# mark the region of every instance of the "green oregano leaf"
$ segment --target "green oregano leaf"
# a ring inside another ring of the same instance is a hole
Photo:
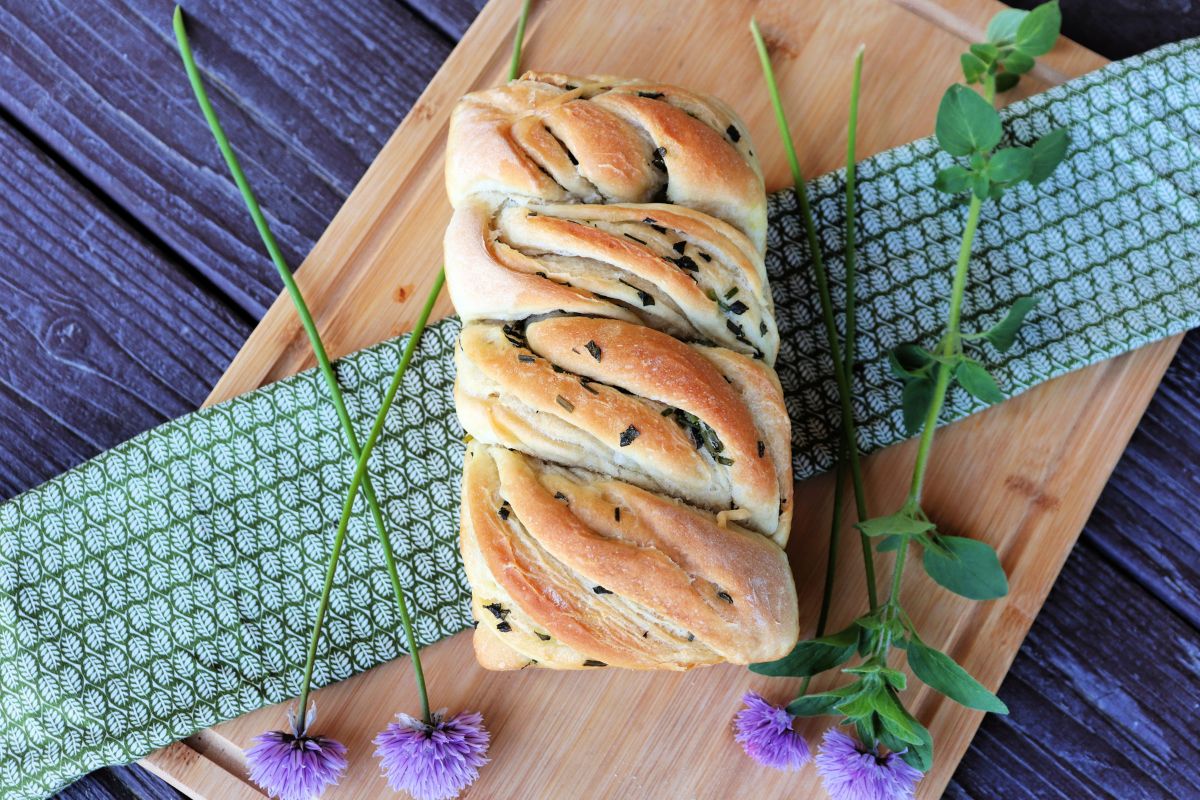
[[[880,674],[888,685],[897,692],[903,692],[907,687],[907,678],[906,674],[898,670],[887,668],[889,669],[882,670]]]
[[[1019,75],[1009,72],[1002,72],[996,75],[995,82],[996,91],[1000,93],[1008,91],[1015,87],[1019,81]]]
[[[830,715],[835,714],[834,707],[840,699],[827,693],[807,695],[799,696],[787,706],[788,713],[798,717],[806,717]]]
[[[907,381],[902,390],[902,413],[906,434],[911,436],[920,431],[932,403],[935,387],[934,381],[928,377],[919,377]]]
[[[986,200],[990,195],[993,187],[987,175],[978,173],[972,176],[972,181],[971,186],[973,194],[981,200]]]
[[[860,693],[863,688],[861,683],[857,682],[828,692],[799,696],[787,706],[788,712],[794,716],[805,717],[831,715],[835,714],[835,706],[846,698]]]
[[[957,194],[969,189],[972,173],[962,166],[954,165],[938,172],[933,186],[940,191],[951,194]]]
[[[876,552],[889,552],[898,550],[905,544],[905,538],[897,535],[888,535],[881,538],[876,547]]]
[[[1006,72],[1016,75],[1024,74],[1032,70],[1035,64],[1033,57],[1020,50],[1014,50],[1004,57],[1000,62]]]
[[[990,600],[1005,596],[1008,592],[1008,581],[994,548],[983,542],[967,538],[951,536],[936,536],[937,547],[926,546],[923,551],[923,565],[926,572],[935,582],[952,592],[972,600]]]
[[[971,53],[965,53],[960,56],[960,60],[964,77],[969,84],[978,82],[987,70],[988,66],[983,60]]]
[[[1019,26],[1029,12],[1017,9],[1006,9],[995,15],[989,24],[986,33],[987,40],[994,44],[1010,44],[1015,40]]]
[[[879,716],[887,733],[908,744],[916,744],[922,742],[922,737],[919,731],[920,725],[907,711],[899,700],[894,690],[884,685],[877,692],[873,693],[872,698],[875,702],[875,709]]]
[[[947,537],[920,535],[913,539],[923,547],[939,551],[941,555],[950,558],[954,558],[954,553],[949,547],[942,543],[942,539]]]
[[[839,632],[818,638],[799,642],[788,655],[775,661],[750,665],[750,670],[758,674],[773,676],[800,677],[809,677],[843,664],[851,658],[855,652],[858,641],[858,631],[856,623]]]
[[[837,703],[835,707],[836,711],[846,717],[855,720],[868,718],[875,713],[886,691],[882,681],[873,677],[868,677],[861,680],[858,685],[862,687],[861,691],[851,695]]]
[[[999,150],[994,153],[989,161],[988,170],[989,177],[994,181],[1009,184],[1015,183],[1026,179],[1030,176],[1033,163],[1033,150],[1026,147],[1011,147]]]
[[[876,675],[886,683],[897,691],[904,691],[907,685],[907,679],[904,673],[886,666],[880,663],[869,663],[859,667],[843,669],[843,673],[861,675]]]
[[[898,366],[902,375],[921,375],[937,360],[937,356],[918,345],[911,343],[902,343],[894,348],[891,352],[896,366]]]
[[[930,647],[914,638],[908,645],[908,662],[915,676],[927,685],[966,707],[999,714],[1008,714],[1008,707],[997,696],[988,690],[945,653]]]
[[[871,519],[858,523],[855,526],[867,536],[872,537],[891,535],[915,535],[934,530],[936,526],[931,522],[914,518],[908,513],[902,511],[895,514]]]
[[[875,748],[877,743],[884,732],[881,728],[880,720],[877,715],[872,714],[865,718],[853,721],[858,738],[865,748],[870,749]]]
[[[940,146],[951,155],[965,156],[990,150],[1000,141],[1002,134],[1000,117],[992,105],[975,92],[961,84],[955,84],[946,91],[939,105],[935,128],[935,134]]]
[[[1052,0],[1033,9],[1019,23],[1014,39],[1014,44],[1017,49],[1030,56],[1036,57],[1049,52],[1058,38],[1061,26],[1061,13],[1057,0]]]
[[[1006,399],[1005,395],[1001,392],[992,375],[981,365],[976,362],[965,359],[958,364],[955,370],[955,377],[965,390],[974,397],[984,402],[991,404],[999,403]]]
[[[1067,129],[1059,128],[1043,136],[1032,146],[1033,160],[1031,172],[1029,178],[1030,182],[1036,185],[1050,176],[1061,162],[1065,156],[1068,143]]]
[[[999,352],[1004,353],[1010,349],[1015,342],[1016,336],[1026,317],[1039,304],[1039,298],[1032,296],[1025,296],[1017,299],[1004,318],[996,325],[982,334],[983,338],[990,342]]]
[[[974,43],[969,46],[970,53],[982,61],[985,65],[997,60],[1000,54],[1000,50],[995,44],[989,43]]]
[[[914,719],[913,721],[917,733],[923,740],[918,743],[909,743],[903,742],[885,732],[879,739],[888,749],[899,754],[902,759],[911,766],[926,774],[931,769],[933,762],[933,738],[927,729]]]
[[[903,373],[909,375],[918,375],[923,373],[937,358],[934,354],[918,345],[910,343],[901,343],[890,352]]]

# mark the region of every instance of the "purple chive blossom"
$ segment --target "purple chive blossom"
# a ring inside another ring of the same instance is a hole
[[[329,784],[335,784],[347,765],[345,746],[333,739],[299,732],[293,712],[289,712],[290,731],[269,731],[255,738],[256,744],[246,751],[250,779],[271,796],[285,800],[315,800]],[[315,705],[306,717],[305,732],[315,719]]]
[[[770,704],[763,697],[752,691],[743,696],[744,707],[735,718],[736,741],[741,744],[746,754],[762,765],[784,771],[796,771],[810,760],[810,752],[806,740],[793,729],[793,717],[784,708]]]
[[[490,739],[480,714],[476,712],[462,712],[447,718],[445,709],[432,714],[432,725],[403,713],[374,739],[384,774],[393,790],[407,792],[418,800],[447,800],[458,796],[459,792],[476,780],[480,768],[488,762],[486,755]]]
[[[915,784],[924,776],[921,772],[908,764],[896,752],[883,755],[867,750],[853,739],[835,728],[830,728],[824,735],[822,745],[815,761],[825,789],[834,800],[910,800],[914,795]]]

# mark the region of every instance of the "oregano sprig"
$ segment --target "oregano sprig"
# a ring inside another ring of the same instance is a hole
[[[985,42],[972,44],[959,59],[967,85],[981,83],[984,96],[990,104],[996,93],[1010,90],[1018,84],[1020,76],[1033,69],[1036,58],[1049,52],[1058,36],[1061,25],[1061,13],[1057,0],[1043,4],[1028,12],[1017,9],[1009,9],[999,12],[987,27]]]
[[[1047,178],[1065,155],[1066,131],[1053,131],[1030,147],[1000,147],[1004,126],[994,104],[998,69],[1020,73],[1032,68],[1032,55],[1047,52],[1057,37],[1060,17],[1055,1],[1030,12],[1004,11],[990,27],[991,47],[971,46],[976,59],[996,51],[983,78],[983,97],[959,83],[948,88],[939,106],[934,135],[943,150],[961,162],[938,172],[934,188],[953,194],[969,194],[967,213],[952,282],[945,334],[932,350],[913,344],[900,345],[892,354],[893,371],[904,381],[903,408],[906,424],[916,424],[920,434],[909,492],[899,511],[857,524],[861,532],[896,554],[889,598],[875,613],[859,619],[858,625],[864,633],[859,649],[866,663],[847,672],[867,669],[855,684],[858,692],[872,692],[869,703],[840,701],[834,707],[856,722],[864,742],[879,741],[891,750],[908,747],[904,758],[917,767],[933,754],[908,734],[921,733],[893,709],[889,693],[902,690],[889,680],[888,653],[893,646],[907,649],[912,673],[932,688],[971,708],[1006,714],[1004,704],[946,655],[924,643],[901,604],[901,583],[910,544],[921,546],[924,571],[941,586],[970,599],[987,600],[1007,595],[1008,581],[994,549],[979,540],[942,534],[920,505],[933,441],[948,387],[955,382],[979,401],[990,404],[1005,399],[997,382],[979,358],[983,352],[967,352],[966,345],[986,342],[1001,352],[1012,346],[1022,321],[1037,306],[1035,298],[1021,298],[996,327],[974,334],[962,334],[961,319],[972,249],[984,205],[1023,181],[1036,184]],[[1029,61],[1013,61],[1012,52],[1030,56]]]
[[[911,434],[920,434],[909,491],[899,510],[873,519],[860,513],[858,531],[881,552],[895,552],[889,596],[841,631],[804,641],[783,660],[751,667],[761,674],[805,677],[804,689],[786,710],[794,716],[836,715],[855,728],[864,753],[876,753],[880,745],[923,773],[932,765],[933,741],[927,729],[906,710],[899,696],[907,689],[906,675],[889,664],[893,648],[906,649],[911,670],[920,681],[966,707],[1007,714],[1005,705],[946,654],[926,644],[901,604],[902,579],[911,544],[920,546],[924,571],[942,587],[970,599],[985,600],[1005,596],[1009,587],[995,550],[980,540],[942,534],[920,505],[933,441],[948,388],[955,382],[980,402],[991,404],[1006,398],[984,361],[990,351],[1004,353],[1012,347],[1025,319],[1038,305],[1037,298],[1019,298],[999,323],[984,331],[963,333],[961,319],[972,249],[984,206],[1021,182],[1037,184],[1049,177],[1064,157],[1068,142],[1065,130],[1055,130],[1029,146],[1001,146],[1005,130],[994,106],[995,94],[1011,88],[1057,40],[1061,17],[1056,1],[1029,11],[1005,10],[988,27],[988,42],[972,45],[961,61],[967,82],[981,84],[982,96],[961,83],[949,87],[939,106],[934,133],[941,148],[958,162],[938,172],[934,185],[939,191],[967,196],[964,227],[954,271],[944,336],[930,349],[915,343],[902,344],[890,354],[892,371],[902,382],[903,419]],[[852,681],[827,692],[807,694],[808,678],[838,666]],[[854,224],[849,198],[847,219]]]

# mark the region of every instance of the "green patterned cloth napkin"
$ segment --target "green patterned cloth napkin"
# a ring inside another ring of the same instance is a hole
[[[353,466],[319,376],[314,370],[158,427],[0,506],[0,796],[17,800],[42,797],[94,768],[132,760],[214,723],[295,696],[328,549]],[[1014,140],[1026,144],[1055,127],[1068,126],[1072,144],[1066,160],[1049,182],[1008,192],[1000,205],[988,204],[976,244],[965,317],[967,330],[995,323],[1018,295],[1038,294],[1043,302],[1008,355],[990,354],[1009,393],[1200,324],[1200,39],[1119,63],[1008,108],[1003,114]],[[939,336],[965,210],[955,199],[930,189],[936,171],[950,162],[928,139],[868,158],[860,168],[860,359],[854,383],[864,451],[902,440],[898,385],[888,375],[886,351],[903,340],[932,344]],[[426,332],[372,462],[372,475],[400,558],[402,579],[414,595],[418,638],[425,645],[470,626],[469,591],[457,549],[457,507],[462,435],[452,409],[452,347],[460,323],[448,318]],[[798,478],[830,467],[836,422],[836,394],[793,194],[785,191],[770,198],[769,262],[783,346],[778,365],[794,427],[794,459]],[[351,525],[316,666],[317,685],[342,679],[405,653],[380,552],[360,508]],[[336,365],[356,427],[366,435],[405,341],[398,338],[348,356]],[[834,281],[841,286],[841,176],[815,180],[812,192]],[[969,397],[957,391],[949,399],[948,421],[978,410]]]

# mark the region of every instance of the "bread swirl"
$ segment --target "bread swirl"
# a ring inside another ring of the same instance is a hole
[[[792,514],[789,422],[773,365],[779,339],[763,263],[766,194],[745,125],[722,103],[675,87],[613,78],[530,73],[503,87],[467,95],[451,116],[446,185],[455,211],[444,242],[450,294],[465,324],[456,351],[455,407],[470,439],[463,478],[462,550],[474,597],[476,658],[487,668],[614,666],[681,669],[721,661],[744,663],[778,658],[789,650],[798,634],[795,590],[784,551]]]

